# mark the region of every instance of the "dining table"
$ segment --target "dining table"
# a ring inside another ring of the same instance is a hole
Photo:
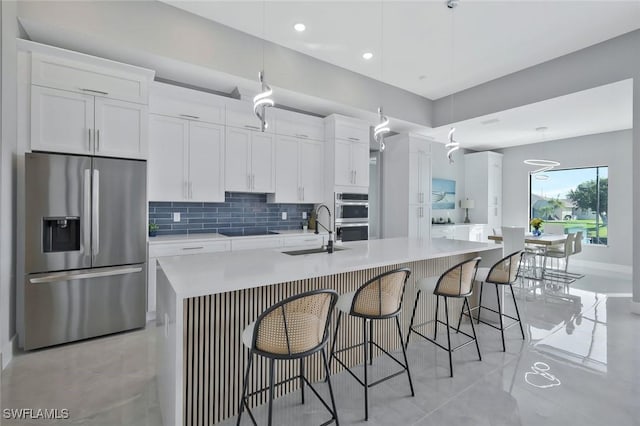
[[[538,280],[543,280],[545,275],[548,250],[549,247],[554,246],[563,245],[567,238],[567,234],[544,234],[536,236],[531,233],[526,233],[524,240],[525,244],[539,246],[542,251],[540,254],[543,258],[540,278],[536,277],[526,277],[526,278]],[[502,235],[491,235],[487,238],[498,243],[503,241]]]

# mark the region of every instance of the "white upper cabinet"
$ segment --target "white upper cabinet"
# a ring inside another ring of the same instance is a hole
[[[148,150],[148,113],[147,106],[130,102],[126,102],[112,99],[95,97],[95,147],[94,151],[96,155],[107,156],[146,159]]]
[[[274,136],[268,133],[256,132],[252,132],[250,157],[251,171],[251,191],[264,193],[269,192],[275,192],[275,187]]]
[[[199,121],[225,125],[225,106],[226,98],[220,96],[167,84],[163,83],[153,82],[151,86],[149,101],[149,110],[151,113],[176,117],[195,121]]]
[[[31,124],[30,150],[141,159],[146,159],[148,152],[148,86],[155,73],[150,70],[34,43],[27,43],[31,49]]]
[[[149,130],[150,134],[150,140],[148,166],[148,197],[150,201],[173,201],[186,200],[188,196],[188,156],[189,122],[185,120],[151,114]]]
[[[276,183],[275,194],[268,197],[268,202],[287,203],[319,203],[323,201],[323,155],[323,142],[284,136],[277,136],[275,154]]]
[[[400,237],[419,238],[431,238],[431,146],[430,142],[416,135],[410,134],[399,134],[387,138],[386,143],[387,148],[384,153],[384,165],[382,182],[385,199],[382,216],[382,229],[384,238]]]
[[[38,150],[79,154],[91,154],[93,150],[94,108],[94,97],[87,95],[47,88],[33,86],[31,92],[31,150]]]
[[[159,115],[151,114],[150,127],[151,141],[149,151],[148,173],[149,177],[149,199],[153,201],[179,201],[220,202],[224,201],[224,127],[219,125],[192,121]]]
[[[253,104],[248,101],[244,101],[233,99],[226,99],[226,125],[230,127],[240,128],[249,130],[260,131],[260,122],[253,111]],[[266,118],[268,123],[268,128],[264,131],[267,133],[274,133],[276,125],[275,124],[275,114],[273,108],[265,108]]]
[[[230,127],[226,128],[225,157],[225,187],[226,191],[249,192],[275,192],[275,174],[274,161],[275,151],[274,136],[268,133],[264,133],[246,129]]]
[[[299,157],[298,161],[299,167],[299,179],[302,192],[302,197],[301,201],[305,203],[322,203],[324,194],[324,169],[323,165],[324,153],[324,146],[323,142],[302,140],[304,141],[299,141]]]
[[[474,222],[484,223],[488,224],[490,228],[499,228],[502,224],[502,154],[489,151],[465,154],[465,196],[475,202],[475,207],[471,213]]]
[[[336,115],[331,115],[325,119],[325,137],[327,142],[325,160],[325,164],[332,166],[333,175],[324,182],[338,192],[344,191],[367,192],[369,185],[369,127],[368,123],[352,118]]]
[[[190,201],[212,202],[225,202],[224,186],[225,165],[224,163],[225,135],[224,126],[192,121],[189,124],[189,183],[188,188]]]
[[[351,160],[351,152],[352,142],[343,140],[334,140],[335,160],[334,159],[335,174],[335,185],[342,186],[348,186],[353,185],[353,170]]]
[[[278,136],[276,142],[275,164],[276,172],[276,183],[275,196],[269,199],[269,202],[286,203],[296,203],[300,201],[302,197],[299,178],[299,140],[293,137]]]
[[[303,139],[310,139],[319,141],[324,140],[324,124],[322,118],[280,109],[274,109],[275,115],[276,126],[275,130],[278,135],[290,136]]]
[[[148,104],[148,81],[153,79],[154,72],[140,68],[63,50],[49,48],[61,55],[50,55],[33,52],[31,64],[31,84],[81,93],[143,104]]]

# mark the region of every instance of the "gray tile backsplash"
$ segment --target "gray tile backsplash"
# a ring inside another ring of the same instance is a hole
[[[213,233],[221,231],[241,234],[267,231],[301,229],[302,213],[306,212],[308,216],[313,210],[313,204],[267,204],[265,194],[226,192],[224,203],[178,202],[149,202],[149,222],[159,224],[158,235],[208,233]],[[180,222],[173,222],[173,212],[179,212],[181,216]],[[281,220],[281,212],[287,212],[287,220]]]

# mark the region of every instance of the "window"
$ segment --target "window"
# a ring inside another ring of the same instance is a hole
[[[585,168],[558,170],[553,170],[535,174],[530,176],[530,219],[536,217],[544,219],[543,232],[546,224],[555,224],[563,226],[565,234],[583,232],[583,242],[587,244],[608,245],[608,167],[591,167]]]

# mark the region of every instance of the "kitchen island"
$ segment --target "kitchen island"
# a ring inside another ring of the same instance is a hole
[[[415,297],[414,281],[422,276],[436,276],[460,261],[477,256],[487,256],[494,259],[501,254],[501,247],[494,244],[442,239],[427,240],[396,238],[345,243],[333,254],[322,253],[294,256],[282,253],[288,249],[266,249],[158,258],[160,269],[157,276],[158,374],[159,399],[165,425],[201,425],[217,423],[236,414],[248,352],[241,342],[242,330],[271,305],[291,295],[319,288],[331,288],[341,293],[355,290],[369,278],[397,267],[409,267],[412,273],[406,288],[401,323],[406,333]],[[399,346],[397,334],[391,331],[393,322],[376,324],[374,338],[384,346],[394,349]],[[266,382],[266,365],[258,358],[249,382],[252,389],[262,388]],[[350,343],[361,338],[361,327],[354,321],[343,321],[341,335]],[[313,356],[305,363],[308,377],[313,380],[322,379],[320,358]],[[435,318],[434,307],[425,297],[417,310],[417,322]],[[277,379],[296,375],[297,363],[284,361],[277,370]],[[277,388],[277,396],[297,389],[297,380]],[[344,357],[348,364],[355,365],[363,361],[359,352]],[[266,395],[256,395],[251,402],[255,405],[265,402]],[[460,306],[452,305],[451,315],[456,317]]]

